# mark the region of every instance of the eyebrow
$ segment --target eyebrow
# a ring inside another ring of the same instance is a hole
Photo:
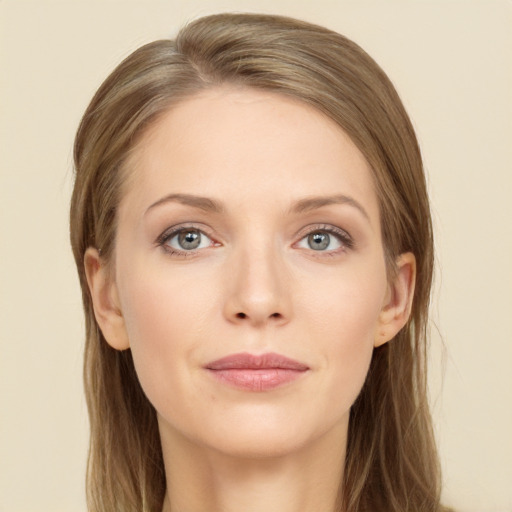
[[[145,215],[152,209],[158,206],[171,202],[176,202],[212,213],[222,213],[224,210],[223,206],[216,200],[204,197],[188,194],[174,193],[176,194],[170,194],[160,199],[148,207],[144,215]]]
[[[348,205],[357,209],[370,222],[370,218],[364,207],[358,201],[351,197],[343,194],[337,194],[339,195],[323,196],[314,196],[302,199],[295,203],[291,210],[292,213],[301,213],[308,212],[326,206],[335,204]]]
[[[288,213],[297,214],[312,211],[327,206],[335,204],[348,205],[355,208],[370,222],[369,215],[362,205],[352,197],[341,194],[328,196],[313,196],[302,199],[293,204]],[[166,196],[160,199],[148,207],[144,215],[154,208],[161,205],[172,202],[176,202],[212,213],[222,213],[226,210],[220,202],[210,198],[195,195],[179,193],[174,193]]]

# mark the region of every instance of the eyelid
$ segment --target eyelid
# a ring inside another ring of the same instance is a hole
[[[207,237],[212,243],[209,247],[223,245],[215,239],[210,230],[203,224],[193,223],[183,223],[171,226],[166,229],[159,235],[155,241],[155,245],[159,246],[168,253],[180,256],[192,256],[207,248],[188,250],[179,250],[167,245],[166,242],[175,236],[180,232],[189,229],[197,230]],[[298,240],[294,245],[301,241],[309,235],[313,233],[323,231],[336,237],[343,247],[333,250],[320,251],[310,250],[314,255],[320,257],[323,255],[334,255],[354,248],[354,241],[352,237],[346,230],[330,224],[313,224],[302,229],[296,236]]]
[[[176,249],[168,245],[167,242],[182,231],[191,230],[196,230],[206,237],[212,242],[212,246],[217,245],[215,246],[222,245],[215,240],[213,236],[205,226],[194,223],[182,223],[167,228],[159,235],[155,241],[155,245],[159,246],[168,253],[176,255],[191,256],[204,249],[182,250]]]
[[[349,250],[354,248],[355,243],[353,238],[346,230],[330,224],[316,224],[305,227],[305,229],[298,233],[297,237],[299,237],[299,242],[309,235],[316,232],[323,231],[336,236],[343,246],[342,249],[326,251],[315,251],[310,249],[318,255],[325,254],[331,254],[336,252]]]

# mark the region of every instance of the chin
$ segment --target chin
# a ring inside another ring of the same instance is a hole
[[[346,434],[345,421],[340,421],[329,424],[317,424],[290,413],[286,418],[278,417],[264,417],[252,415],[248,418],[233,418],[222,425],[217,424],[211,428],[206,436],[201,436],[200,443],[227,456],[248,459],[266,459],[284,457],[306,451],[332,435],[341,440],[345,438]]]
[[[209,444],[212,449],[223,454],[223,455],[241,459],[272,459],[284,457],[299,452],[308,444],[306,440],[293,438],[279,434],[274,434],[260,431],[259,433],[238,433],[238,435],[230,438],[219,438],[210,440]]]

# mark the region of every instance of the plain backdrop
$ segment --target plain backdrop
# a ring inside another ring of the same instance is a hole
[[[68,240],[68,206],[72,181],[72,141],[81,115],[99,84],[122,58],[146,41],[173,36],[181,25],[197,16],[226,10],[251,11],[285,14],[322,24],[353,38],[377,60],[393,80],[413,120],[424,154],[435,220],[438,265],[433,302],[431,396],[444,473],[445,501],[463,512],[512,512],[512,108],[512,3],[508,1],[436,1],[248,0],[100,1],[0,0],[0,455],[0,512],[85,512],[84,477],[88,430],[81,378],[83,327],[80,293]]]

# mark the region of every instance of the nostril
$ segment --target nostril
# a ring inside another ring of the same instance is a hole
[[[236,317],[240,319],[244,319],[247,318],[247,314],[243,313],[244,312],[240,312],[236,314]],[[280,318],[283,316],[279,313],[277,312],[270,315],[269,318]]]

